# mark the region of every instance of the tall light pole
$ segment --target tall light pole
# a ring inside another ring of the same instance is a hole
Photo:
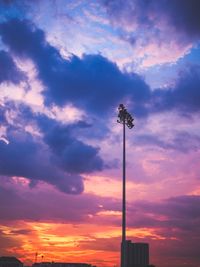
[[[134,120],[130,114],[127,111],[123,104],[120,104],[118,108],[119,113],[117,122],[123,124],[123,173],[122,192],[122,234],[121,253],[121,267],[127,267],[126,264],[127,260],[126,262],[126,143],[125,141],[126,137],[125,132],[126,126],[130,129],[134,127],[133,120]]]

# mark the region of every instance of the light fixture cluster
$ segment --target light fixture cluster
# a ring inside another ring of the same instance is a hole
[[[123,123],[121,124],[125,123],[125,126],[126,124],[129,129],[130,129],[134,127],[133,120],[134,120],[131,115],[127,112],[127,110],[124,106],[123,104],[120,104],[118,108],[119,113],[118,116],[119,119],[116,121],[119,123]]]

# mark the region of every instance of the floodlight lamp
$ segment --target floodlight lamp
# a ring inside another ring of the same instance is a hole
[[[117,121],[118,123],[122,123],[122,124],[124,123],[129,129],[133,128],[134,124],[133,126],[133,120],[134,120],[131,115],[127,112],[127,110],[124,106],[123,104],[120,104],[118,108],[119,112],[118,117],[119,119]]]

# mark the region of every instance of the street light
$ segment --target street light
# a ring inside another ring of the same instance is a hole
[[[126,264],[126,249],[125,245],[126,241],[126,153],[125,148],[126,150],[125,141],[125,130],[126,126],[130,129],[134,127],[133,120],[134,120],[130,114],[127,111],[123,104],[120,104],[118,108],[119,113],[117,122],[123,124],[123,170],[122,197],[122,234],[121,253],[121,267],[127,267]]]

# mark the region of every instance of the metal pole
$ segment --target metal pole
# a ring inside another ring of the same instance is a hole
[[[127,111],[123,104],[120,104],[118,108],[119,111],[118,118],[117,122],[123,124],[123,172],[122,191],[122,233],[121,252],[121,267],[128,267],[128,256],[126,248],[126,139],[125,130],[126,126],[130,129],[134,127],[133,120],[134,120],[130,114]]]
[[[125,132],[125,119],[123,122],[123,192],[122,213],[122,267],[126,267],[126,251],[125,247],[126,239],[126,142],[125,137],[126,139]]]

